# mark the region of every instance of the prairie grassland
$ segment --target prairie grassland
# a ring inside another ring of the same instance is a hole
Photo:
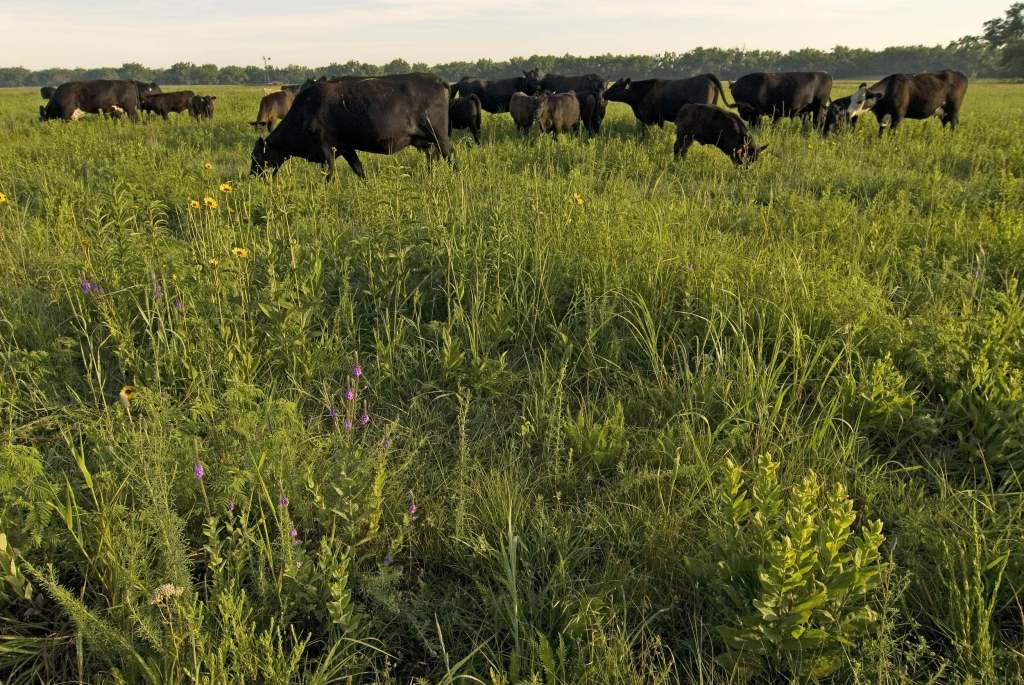
[[[757,164],[737,170],[717,150],[695,146],[684,163],[673,163],[669,128],[639,137],[629,109],[613,104],[600,137],[520,138],[507,116],[484,118],[484,146],[456,131],[455,168],[408,150],[390,157],[364,155],[367,183],[342,168],[330,185],[316,166],[292,159],[272,182],[247,176],[259,88],[200,88],[218,96],[215,120],[37,122],[38,92],[24,88],[0,95],[0,395],[0,681],[127,683],[512,683],[1020,682],[1024,676],[1024,288],[1024,86],[973,84],[955,134],[935,122],[910,122],[880,141],[870,114],[859,128],[825,140],[788,121],[755,134],[771,147]]]

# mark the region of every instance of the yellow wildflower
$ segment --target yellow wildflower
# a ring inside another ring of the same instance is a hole
[[[193,199],[189,201],[189,208],[192,209],[197,209],[201,206],[200,205],[199,201]]]
[[[209,162],[205,162],[203,166],[204,170],[212,170],[213,168],[213,164]]]
[[[219,264],[219,260],[215,258],[209,258],[208,262],[210,266],[215,268],[220,265]]]
[[[570,199],[571,203],[578,205],[584,205],[584,198],[578,193],[574,193]]]
[[[7,203],[7,197],[5,193],[1,192],[0,193],[0,204],[4,204]]]
[[[233,247],[231,253],[237,258],[241,259],[245,259],[249,257],[249,252],[247,249],[239,247]]]
[[[233,192],[233,188],[230,183],[225,182],[220,184],[219,187],[220,192],[225,193],[229,193]]]
[[[210,209],[215,209],[218,207],[218,203],[216,199],[212,197],[206,196],[203,201],[205,206]]]
[[[118,394],[118,398],[120,403],[126,411],[129,409],[130,402],[136,395],[135,387],[128,385],[122,387]]]

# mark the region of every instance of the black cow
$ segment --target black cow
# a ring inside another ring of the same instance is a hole
[[[266,127],[269,132],[286,116],[294,101],[298,90],[287,90],[282,86],[282,90],[265,95],[261,100],[256,121],[251,122],[250,125],[255,128]]]
[[[467,97],[451,99],[449,106],[449,137],[452,129],[469,129],[476,143],[480,145],[481,117],[481,103],[478,95],[472,94]]]
[[[166,93],[159,93],[143,96],[141,100],[141,111],[151,112],[159,115],[166,120],[171,112],[180,113],[189,111],[191,102],[195,96],[194,92],[189,90]]]
[[[574,92],[553,94],[544,94],[540,96],[540,104],[537,110],[537,123],[541,131],[546,133],[550,132],[556,139],[560,132],[565,133],[572,131],[578,131],[581,122],[579,102]]]
[[[217,96],[204,96],[196,95],[191,100],[188,107],[188,110],[191,116],[196,119],[212,119],[214,114],[214,102]]]
[[[154,82],[145,82],[134,80],[133,83],[135,83],[139,90],[140,97],[152,94],[158,94],[162,92],[161,88]]]
[[[522,92],[528,95],[535,94],[541,90],[538,69],[524,71],[522,77],[494,80],[487,80],[474,77],[464,77],[457,82],[453,88],[455,93],[465,98],[474,93],[478,96],[485,111],[492,113],[501,113],[509,111],[509,103],[513,93]]]
[[[755,161],[759,155],[767,146],[756,147],[743,120],[735,114],[714,106],[702,104],[687,104],[680,109],[676,121],[676,140],[674,146],[674,158],[684,158],[691,145],[695,142],[716,147],[728,156],[737,165]]]
[[[815,127],[821,126],[829,102],[833,83],[832,76],[825,72],[795,72],[763,73],[759,72],[745,75],[730,85],[731,94],[741,117],[752,126],[756,126],[763,116],[771,117],[773,122],[785,117],[812,115]]]
[[[133,81],[123,80],[89,80],[64,83],[57,88],[45,106],[40,107],[40,120],[59,119],[69,121],[78,119],[89,113],[104,113],[110,115],[127,114],[132,121],[136,121],[140,103],[139,88]]]
[[[891,130],[895,130],[903,119],[926,119],[938,114],[944,126],[948,124],[955,130],[959,120],[959,113],[968,85],[968,78],[959,71],[945,70],[940,72],[909,75],[903,74],[890,75],[866,89],[876,97],[872,110],[879,122],[879,136],[884,133],[886,116],[890,119]]]
[[[49,100],[55,92],[57,88],[52,86],[41,87],[40,92],[42,99]]]
[[[714,75],[709,73],[685,79],[671,80],[654,79],[635,81],[629,78],[620,79],[603,93],[605,100],[622,102],[629,104],[638,120],[645,126],[656,124],[661,127],[665,122],[674,122],[679,111],[685,104],[715,104],[720,95],[725,102],[725,97],[720,80]]]
[[[603,92],[605,85],[605,80],[596,74],[590,74],[575,76],[565,76],[553,74],[547,74],[540,82],[541,90],[559,93],[572,91],[579,93],[590,91]]]
[[[291,156],[327,165],[327,179],[334,175],[335,155],[341,155],[360,178],[366,177],[356,151],[391,154],[411,145],[427,152],[429,158],[435,149],[446,159],[451,152],[448,130],[448,87],[444,81],[432,74],[415,73],[379,78],[348,77],[315,84],[300,91],[286,117],[272,133],[256,142],[252,153],[251,174],[261,174],[268,170],[275,172]]]
[[[826,135],[839,127],[846,125],[855,126],[860,115],[871,110],[881,95],[869,91],[866,83],[861,83],[857,90],[851,95],[833,100],[828,109],[825,120],[823,131]]]
[[[592,135],[598,134],[602,123],[606,113],[607,106],[607,102],[600,91],[588,91],[586,92],[577,92],[577,98],[579,102],[581,119],[584,126]]]

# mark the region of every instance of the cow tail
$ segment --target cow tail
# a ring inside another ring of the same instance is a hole
[[[723,104],[730,108],[736,108],[737,106],[735,102],[729,103],[724,92],[723,86],[721,82],[717,76],[713,74],[709,74],[710,77],[717,89],[719,94],[722,99]]]

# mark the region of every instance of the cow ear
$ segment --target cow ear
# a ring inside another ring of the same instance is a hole
[[[217,96],[210,96],[210,100],[213,101],[211,100],[216,100],[217,98]]]

